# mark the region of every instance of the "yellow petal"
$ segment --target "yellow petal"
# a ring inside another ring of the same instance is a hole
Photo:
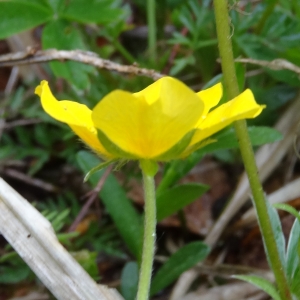
[[[207,116],[203,121],[198,123],[197,130],[194,135],[190,144],[190,146],[193,145],[219,131],[233,122],[237,120],[249,118],[253,118],[260,114],[265,107],[265,105],[258,105],[255,101],[252,91],[248,89],[235,98],[228,102],[218,107],[207,115]]]
[[[140,158],[151,159],[165,152],[182,139],[185,134],[194,128],[203,111],[203,104],[195,93],[178,80],[168,77],[163,77],[140,92],[133,94],[120,90],[114,91],[106,96],[93,110],[92,117],[94,124],[98,128],[115,144],[124,151],[135,155]]]
[[[221,82],[209,88],[199,92],[197,94],[203,102],[204,103],[204,107],[203,116],[206,116],[211,108],[217,105],[221,99],[222,97],[223,91]]]
[[[87,106],[71,101],[66,100],[58,101],[52,94],[47,81],[42,81],[40,85],[36,88],[35,93],[40,96],[42,105],[44,110],[52,117],[57,120],[65,123],[69,125],[72,129],[87,145],[100,154],[108,158],[111,158],[111,156],[104,148],[101,144],[97,137],[97,131],[92,121],[91,116],[92,112]]]

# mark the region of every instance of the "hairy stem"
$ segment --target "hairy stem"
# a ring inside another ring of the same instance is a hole
[[[267,209],[266,201],[261,183],[258,176],[258,172],[253,151],[249,137],[246,122],[243,120],[235,122],[235,129],[239,142],[240,149],[244,164],[248,177],[253,196],[253,200],[265,245],[265,247],[272,269],[274,273],[278,289],[282,300],[292,300],[288,284],[280,258],[269,216]],[[239,89],[235,71],[232,44],[230,38],[230,34],[229,17],[226,0],[214,0],[214,6],[220,55],[225,86],[227,90],[229,99],[236,97],[239,93]]]
[[[143,173],[144,192],[145,204],[144,211],[145,209],[144,232],[143,249],[142,256],[142,260],[140,269],[138,290],[137,295],[137,300],[145,300],[149,298],[149,294],[151,281],[152,269],[155,248],[156,226],[156,206],[155,189],[154,176],[149,174],[141,163],[141,166]]]

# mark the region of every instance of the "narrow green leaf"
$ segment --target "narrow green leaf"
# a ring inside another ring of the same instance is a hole
[[[58,20],[53,20],[46,25],[43,30],[42,39],[43,49],[55,48],[59,50],[75,50],[73,49],[87,50],[79,30],[66,21]],[[64,78],[70,82],[79,89],[87,89],[90,85],[90,81],[88,75],[94,71],[94,67],[82,63],[71,61],[64,62],[51,62],[50,66],[55,75],[55,76]]]
[[[138,264],[135,262],[127,262],[125,266],[122,271],[121,278],[121,292],[125,300],[135,300],[137,292],[138,280],[139,275]]]
[[[46,6],[39,5],[35,2],[27,1],[2,0],[0,3],[0,39],[3,39],[12,35],[35,27],[48,21],[52,16],[52,12],[50,8]]]
[[[172,185],[178,180],[184,176],[200,161],[205,154],[212,153],[219,150],[237,148],[238,146],[238,142],[233,128],[229,128],[218,133],[209,138],[217,140],[216,142],[208,144],[202,148],[197,151],[193,153],[184,160],[177,160],[172,162],[168,165],[165,173],[160,184],[157,189],[158,194],[167,188]],[[255,126],[251,127],[248,127],[249,134],[251,141],[252,145],[256,146],[264,144],[273,142],[281,139],[282,135],[278,131],[274,129],[269,127],[259,126]]]
[[[283,233],[280,219],[278,213],[276,209],[272,207],[268,200],[266,202],[271,223],[277,247],[281,261],[282,265],[285,269],[285,261],[286,263],[285,256],[285,238]],[[271,266],[267,251],[265,251],[269,264]]]
[[[217,140],[217,142],[208,144],[208,145],[200,149],[199,152],[202,152],[204,154],[211,153],[218,150],[227,149],[237,148],[239,146],[237,138],[233,128],[231,127],[220,132],[210,137]],[[282,139],[282,134],[276,130],[270,127],[260,126],[252,126],[248,127],[248,131],[252,146],[257,146],[265,144],[274,142]]]
[[[299,269],[300,265],[299,255],[298,248],[299,250],[300,232],[300,223],[298,219],[296,218],[290,233],[287,247],[286,256],[286,270],[288,279],[289,279],[291,283],[295,277],[295,273],[297,268]]]
[[[193,242],[185,246],[180,249],[170,257],[158,271],[154,277],[152,282],[150,295],[154,295],[161,290],[166,287],[178,278],[182,273],[195,265],[199,262],[205,259],[209,253],[210,249],[207,245],[201,242]]]
[[[107,179],[100,193],[102,201],[115,223],[122,237],[130,250],[137,258],[139,260],[141,253],[140,249],[142,236],[142,219],[135,209],[131,201],[126,196],[126,194],[112,174],[110,174]],[[94,155],[86,151],[80,151],[77,155],[77,161],[81,169],[84,173],[88,172],[91,168],[100,163],[100,160]],[[95,186],[105,171],[102,170],[90,177],[89,182],[94,186]]]
[[[176,186],[168,190],[166,190],[157,196],[157,216],[158,222],[178,211],[194,201],[206,192],[209,188],[209,186],[201,184],[186,184],[182,185]]]
[[[258,287],[272,297],[272,299],[277,300],[281,300],[281,299],[277,291],[271,282],[264,278],[252,275],[235,275],[233,277],[250,283]]]
[[[272,205],[274,206],[273,207],[277,209],[283,210],[290,213],[291,214],[297,218],[300,223],[300,215],[298,211],[293,207],[290,205],[283,203],[276,203]]]

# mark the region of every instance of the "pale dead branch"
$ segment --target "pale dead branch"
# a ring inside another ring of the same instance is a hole
[[[0,178],[0,232],[26,263],[35,273],[43,283],[58,300],[92,300],[96,299],[103,300],[121,300],[122,298],[116,291],[101,285],[97,285],[96,283],[58,241],[51,225],[31,204],[7,184],[4,180]]]
[[[254,59],[250,58],[239,58],[235,59],[235,62],[247,63],[257,65],[264,67],[266,67],[273,70],[289,70],[294,72],[300,75],[300,67],[284,59],[275,59],[271,61],[259,60]]]
[[[58,50],[54,49],[44,50],[36,50],[31,48],[28,51],[12,53],[0,56],[0,67],[22,65],[40,63],[52,61],[76,61],[102,69],[106,69],[111,71],[115,71],[121,73],[137,75],[149,77],[155,80],[165,76],[153,70],[138,67],[134,65],[123,65],[104,59],[100,58],[96,53],[88,51],[76,50]]]

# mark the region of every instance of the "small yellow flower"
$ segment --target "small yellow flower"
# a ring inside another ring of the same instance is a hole
[[[43,108],[51,116],[57,120],[68,124],[77,135],[93,150],[106,159],[112,159],[125,158],[141,160],[157,160],[161,161],[179,158],[187,155],[203,145],[203,141],[213,134],[227,126],[236,120],[257,117],[265,106],[257,104],[252,93],[249,89],[230,101],[218,107],[211,112],[211,108],[217,105],[222,96],[222,84],[217,84],[210,88],[196,93],[181,82],[171,77],[163,77],[143,90],[137,93],[131,93],[121,90],[116,90],[105,96],[91,111],[87,106],[67,100],[58,101],[51,93],[48,82],[44,81],[36,88],[35,93],[40,96]]]

